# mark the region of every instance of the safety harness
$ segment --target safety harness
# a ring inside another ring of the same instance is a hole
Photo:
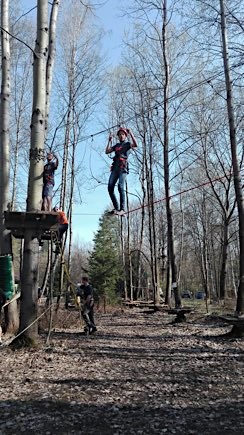
[[[116,145],[115,148],[115,155],[113,158],[113,162],[111,166],[111,171],[115,169],[115,168],[124,171],[128,172],[128,156],[123,153],[123,145],[129,144],[131,143],[127,142],[125,143]]]
[[[54,171],[56,168],[54,166],[53,162],[48,162],[44,167],[43,178],[43,182],[46,184],[50,184],[54,185]]]

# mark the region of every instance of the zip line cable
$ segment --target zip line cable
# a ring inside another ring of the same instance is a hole
[[[215,79],[224,74],[224,70],[222,70],[204,79],[193,84],[187,88],[178,91],[174,94],[169,97],[168,100],[169,102],[186,94],[200,87],[205,84],[209,84],[211,87],[211,82]],[[127,118],[123,120],[123,122],[118,123],[97,132],[86,135],[77,140],[77,144],[81,143],[89,139],[93,139],[97,136],[108,132],[114,129],[119,127],[123,124],[125,125],[129,122],[145,114],[146,110],[139,113],[135,113],[134,115]],[[58,130],[66,125],[66,122],[63,122],[70,108],[68,107],[65,113],[61,119],[59,124],[55,130],[54,136],[51,143],[51,148],[52,148],[55,137]],[[244,65],[244,62],[238,62],[230,67],[230,70],[234,70],[236,68]],[[160,104],[158,103],[151,108],[151,111],[158,108]],[[74,93],[76,94],[78,90]]]
[[[223,69],[213,75],[194,84],[187,88],[177,92],[168,98],[168,102],[175,99],[205,84],[210,84],[212,80],[224,74]],[[116,124],[108,128],[83,137],[77,141],[77,144],[87,140],[96,136],[107,132],[113,129],[121,126],[121,122],[120,124]],[[19,38],[12,34],[4,28],[0,26],[1,30],[6,33],[13,38],[24,44],[28,48],[29,48],[34,55],[35,51],[29,45]],[[58,126],[55,130],[54,136],[51,143],[50,150],[52,149],[53,143],[58,129],[66,125],[66,123],[62,123],[70,107],[68,107],[60,122]],[[127,124],[128,122],[137,118],[141,116],[141,114],[137,113],[134,115],[124,120],[122,124]],[[230,69],[231,70],[243,65],[243,62],[239,62],[231,66]],[[151,110],[157,109],[159,105],[153,106]],[[81,82],[74,95],[76,95],[81,85]]]
[[[205,84],[210,84],[212,80],[213,80],[224,74],[224,71],[221,70],[213,75],[202,80],[194,84],[189,87],[177,92],[168,98],[168,102],[169,101],[173,100],[182,96],[186,93],[190,92],[195,89]],[[146,111],[144,111],[140,113],[136,113],[132,116],[127,118],[128,119],[123,120],[123,123],[119,123],[109,127],[109,128],[101,130],[92,134],[82,137],[76,143],[80,143],[89,139],[93,139],[94,137],[110,131],[121,126],[121,124],[126,124],[130,121],[142,116],[145,112]],[[240,66],[244,65],[243,61],[233,65],[230,69],[234,69]],[[159,104],[157,104],[150,109],[152,110],[159,108]]]

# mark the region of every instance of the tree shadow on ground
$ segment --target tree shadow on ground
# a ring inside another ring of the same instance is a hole
[[[0,401],[0,410],[4,419],[1,424],[1,429],[5,435],[17,435],[21,432],[27,435],[51,433],[53,435],[83,434],[92,435],[137,434],[144,434],[142,435],[169,433],[180,434],[187,433],[191,434],[214,435],[241,435],[244,430],[243,414],[244,402],[236,403],[229,401],[227,409],[225,401],[219,401],[204,408],[197,404],[180,408],[171,404],[164,403],[156,405],[147,403],[127,404],[120,404],[106,403],[98,405],[56,400],[42,399],[41,400],[5,401]]]

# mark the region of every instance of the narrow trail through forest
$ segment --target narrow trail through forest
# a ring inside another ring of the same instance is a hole
[[[0,404],[1,425],[0,434],[84,434],[88,435],[107,434],[239,434],[244,434],[244,339],[225,339],[218,336],[227,332],[230,328],[212,321],[210,316],[191,314],[186,323],[171,325],[172,317],[164,313],[159,312],[151,314],[138,309],[119,310],[106,314],[97,314],[98,332],[90,337],[81,335],[82,330],[77,313],[72,313],[67,319],[67,313],[61,310],[55,328],[51,335],[50,346],[45,345],[46,334],[41,334],[38,348],[33,350],[23,350],[14,351],[7,347],[0,348],[1,367]]]

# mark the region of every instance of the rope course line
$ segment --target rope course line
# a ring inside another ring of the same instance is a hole
[[[42,313],[32,322],[25,328],[21,331],[15,336],[10,339],[8,339],[5,341],[0,345],[0,349],[5,346],[7,346],[11,344],[11,343],[25,332],[32,326],[42,317],[51,309],[54,304],[54,302],[46,308],[43,313]]]
[[[199,81],[184,89],[180,90],[176,92],[168,98],[168,101],[171,101],[184,95],[198,88],[205,84],[210,85],[213,80],[224,74],[224,70],[222,70],[210,76],[203,79],[203,80]],[[113,125],[107,128],[94,133],[89,134],[80,138],[77,142],[77,144],[91,139],[92,141],[94,137],[110,131],[121,126],[122,124],[126,124],[131,121],[137,118],[142,116],[147,111],[143,111],[139,113],[136,113],[132,116],[127,118],[119,123]],[[59,129],[66,125],[66,122],[63,122],[69,108],[68,108],[62,118],[58,126],[55,130],[54,136],[52,140],[52,146],[58,129]],[[230,67],[230,70],[233,70],[238,67],[243,66],[243,62],[238,62]],[[153,110],[158,109],[161,105],[158,103],[150,109]]]
[[[20,298],[21,293],[19,292],[17,293],[16,293],[12,299],[7,301],[2,307],[3,308],[4,308],[19,298]]]
[[[201,86],[205,84],[210,84],[212,80],[213,80],[224,74],[224,70],[220,70],[222,71],[217,72],[211,76],[207,77],[204,79],[180,91],[180,90],[175,93],[168,98],[168,101],[170,101],[180,97],[185,94],[191,91],[196,89]],[[110,131],[121,126],[121,124],[126,124],[130,121],[142,116],[146,112],[142,111],[144,112],[136,113],[132,116],[124,120],[118,124],[113,125],[108,128],[80,138],[77,142],[77,144],[87,140],[89,139],[93,139],[94,137]],[[238,62],[238,63],[231,66],[230,68],[231,70],[243,65],[243,62]],[[157,109],[161,105],[157,103],[156,105],[151,108],[151,110]]]
[[[22,40],[20,39],[16,36],[11,33],[4,28],[5,27],[0,26],[0,29],[4,32],[5,32],[14,39],[15,39],[24,45],[29,49],[30,49],[34,56],[35,52],[27,43],[26,43]]]
[[[64,259],[64,250],[61,244],[61,241],[58,239],[57,234],[55,234],[53,240],[56,246],[56,248],[59,252],[58,251],[58,256],[60,253],[61,257],[61,261],[64,267],[64,270],[68,280],[70,286],[73,290],[75,287],[75,286],[71,281],[70,276],[67,265]],[[76,296],[76,294],[74,290],[73,292],[73,296]],[[76,302],[75,305],[77,306]],[[57,252],[56,253],[57,255]]]
[[[185,189],[181,191],[169,196],[169,199],[176,197],[180,195],[188,192],[202,187],[220,180],[231,174],[225,174],[225,175],[209,180],[196,186],[190,187],[192,188]],[[101,216],[101,213],[73,213],[74,216]],[[151,203],[149,204],[142,205],[133,209],[129,210],[124,214],[128,214],[141,209],[149,207]],[[165,201],[167,197],[163,197],[163,198],[153,201],[153,205],[154,204]]]
[[[214,179],[209,180],[196,186],[190,187],[192,188],[185,189],[181,191],[176,193],[169,196],[169,199],[171,199],[178,196],[200,188],[215,182],[220,180],[224,178],[226,178],[226,174],[225,175],[218,177],[217,177]],[[152,204],[156,204],[164,201],[168,198],[167,197],[163,197],[163,198],[156,200],[151,203],[148,203],[127,211],[127,212],[124,213],[127,214],[140,210],[140,209],[149,207]],[[232,174],[227,174],[227,175],[231,175]]]
[[[5,346],[9,346],[13,341],[19,337],[37,322],[39,321],[39,319],[43,317],[47,312],[53,308],[56,303],[56,301],[52,301],[52,302],[37,318],[15,336],[10,339],[8,339],[4,341],[0,344],[0,348],[2,348]],[[6,302],[3,306],[2,308],[3,308],[8,305],[12,302],[20,297],[20,293],[19,291],[11,300]],[[65,272],[69,280],[70,286],[71,288],[76,287],[70,282],[68,270],[65,262],[63,261]],[[54,234],[52,236],[52,241],[57,240],[56,236],[58,235]],[[62,248],[59,246],[60,253],[62,254]],[[52,327],[52,318],[51,320],[51,324],[49,326],[49,330],[51,325]],[[50,337],[50,330],[49,332],[49,339]],[[56,234],[56,231],[52,232]]]

